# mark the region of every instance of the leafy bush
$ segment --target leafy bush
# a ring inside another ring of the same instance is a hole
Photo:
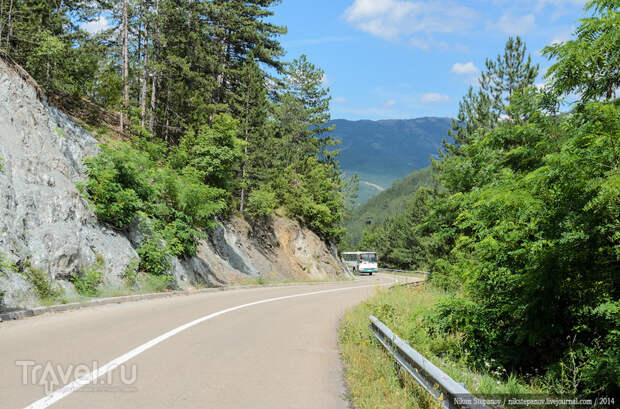
[[[171,254],[161,238],[156,236],[152,236],[145,241],[137,251],[137,252],[140,257],[139,267],[141,271],[154,275],[161,275],[169,271],[171,267],[170,261],[169,259]]]
[[[95,264],[89,268],[85,269],[78,275],[72,276],[72,281],[77,291],[81,296],[90,297],[96,296],[98,292],[97,287],[103,283],[103,278],[104,258],[99,254],[97,254]]]
[[[263,188],[255,190],[249,195],[247,208],[248,214],[253,217],[272,217],[278,204],[275,192]]]
[[[134,149],[127,144],[122,143],[117,145],[103,146],[100,155],[85,160],[89,177],[81,187],[83,191],[94,206],[94,211],[99,220],[110,224],[118,228],[123,228],[133,222],[138,211],[142,209],[145,201],[153,200],[155,194],[148,176],[151,172],[152,164],[144,153]]]
[[[123,275],[123,278],[125,282],[126,287],[131,289],[135,287],[138,281],[138,272],[140,259],[136,258],[132,258],[127,266]]]
[[[38,297],[43,301],[49,300],[59,296],[61,292],[53,288],[52,281],[49,276],[48,273],[40,269],[31,266],[29,262],[25,262],[20,271],[20,272],[34,287]]]
[[[152,227],[152,237],[137,252],[145,258],[139,266],[143,271],[159,274],[169,269],[169,261],[165,259],[170,256],[193,256],[196,252],[196,242],[205,235],[201,230],[209,230],[215,226],[214,216],[226,208],[226,194],[224,190],[207,186],[201,179],[205,175],[188,166],[178,171],[154,161],[163,157],[161,144],[149,141],[147,135],[135,137],[137,142],[146,149],[142,151],[135,148],[130,143],[119,143],[103,147],[99,156],[85,160],[90,178],[80,186],[93,205],[98,219],[119,228],[124,228],[138,220],[138,215],[142,215]],[[166,242],[165,246],[161,244],[162,239]]]
[[[299,218],[313,230],[326,239],[338,241],[344,232],[341,224],[344,213],[344,196],[340,193],[341,185],[341,180],[330,177],[331,173],[335,171],[330,164],[321,163],[317,158],[308,158],[298,170],[291,166],[274,182],[274,189],[282,199],[284,205],[290,216]]]
[[[93,297],[97,295],[97,287],[103,283],[103,272],[96,267],[92,268],[86,269],[80,273],[80,275],[75,277],[72,281],[78,293],[79,294],[86,297]]]
[[[202,181],[208,184],[223,188],[227,188],[233,176],[233,170],[240,160],[242,155],[241,148],[241,142],[237,137],[238,122],[230,116],[221,114],[215,116],[213,124],[209,126],[202,126],[197,133],[191,130],[184,135],[179,146],[179,155],[180,163],[191,167],[197,171]]]

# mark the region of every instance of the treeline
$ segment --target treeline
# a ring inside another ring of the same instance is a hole
[[[345,219],[346,232],[341,247],[351,251],[356,251],[362,248],[359,245],[364,230],[371,226],[381,226],[386,219],[393,220],[407,209],[410,201],[420,187],[430,187],[436,185],[432,175],[432,168],[428,167],[413,172],[402,179],[396,181],[386,190],[371,198],[365,203],[353,209],[350,216]],[[392,239],[382,231],[377,238],[385,241]],[[386,262],[390,262],[386,254],[381,254],[384,267]],[[384,243],[382,248],[388,247]]]
[[[268,217],[281,207],[291,217],[300,219],[327,240],[338,242],[342,233],[341,223],[350,186],[342,181],[333,150],[326,149],[336,143],[329,135],[329,93],[323,85],[325,73],[303,57],[285,63],[279,38],[287,29],[269,22],[276,0],[215,0],[198,2],[183,0],[62,1],[28,0],[1,0],[0,5],[0,48],[28,71],[55,102],[89,124],[108,142],[100,156],[87,161],[90,179],[83,184],[83,191],[92,201],[99,220],[122,230],[142,219],[152,233],[140,252],[143,270],[160,273],[167,271],[167,257],[194,255],[197,240],[213,225],[213,218],[237,212],[255,219]],[[84,24],[107,23],[93,35],[83,30]],[[118,136],[110,137],[110,127]]]
[[[430,269],[432,283],[449,291],[449,296],[435,306],[423,326],[450,341],[443,352],[465,357],[476,367],[494,365],[534,379],[559,393],[575,393],[592,396],[619,393],[620,383],[620,103],[615,99],[620,80],[620,15],[617,1],[593,0],[585,8],[591,16],[581,20],[574,40],[544,48],[543,54],[557,61],[546,73],[547,85],[541,89],[534,84],[540,68],[532,63],[520,38],[508,40],[504,53],[487,62],[476,89],[470,89],[462,101],[451,133],[454,143],[445,143],[441,158],[432,164],[442,189],[420,189],[405,212],[365,231],[361,247],[377,249],[382,260],[407,269]],[[580,99],[568,113],[560,113],[560,106],[567,95]]]

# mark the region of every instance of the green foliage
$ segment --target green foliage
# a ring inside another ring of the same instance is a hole
[[[54,298],[60,296],[60,292],[53,288],[53,283],[47,272],[32,266],[29,262],[25,262],[19,269],[19,272],[23,275],[25,279],[33,285],[38,296],[41,301],[46,301]]]
[[[134,288],[138,282],[138,272],[140,260],[137,258],[132,258],[127,266],[123,275],[123,277],[126,287],[130,289]]]
[[[9,260],[6,256],[6,255],[1,252],[0,253],[0,275],[4,275],[8,273],[10,271],[17,272],[18,270],[17,266]]]
[[[253,217],[269,217],[273,215],[278,203],[275,193],[264,188],[255,190],[252,192],[248,200],[248,213]]]
[[[186,165],[192,168],[204,183],[224,188],[228,187],[233,176],[233,169],[238,165],[241,158],[241,141],[237,138],[238,128],[238,122],[231,117],[226,115],[217,115],[212,126],[202,126],[198,132],[189,131],[181,140],[179,147],[179,156],[187,158]]]
[[[419,187],[431,187],[435,185],[432,174],[432,169],[429,167],[418,171],[415,171],[401,180],[395,181],[393,185],[389,188],[372,198],[367,202],[354,209],[351,214],[345,221],[345,228],[347,229],[349,245],[353,248],[357,247],[362,236],[364,229],[369,229],[377,228],[387,219],[395,217],[405,211]]]
[[[96,263],[95,265],[82,271],[78,276],[74,276],[72,281],[77,291],[81,296],[88,297],[95,297],[98,293],[98,288],[103,282],[103,274],[102,265]]]
[[[602,98],[609,100],[615,97],[615,92],[620,85],[620,67],[618,63],[620,59],[620,16],[619,5],[617,1],[603,0],[593,0],[586,3],[586,11],[591,11],[594,15],[580,20],[580,24],[576,31],[576,39],[546,47],[542,53],[549,58],[554,58],[558,61],[547,70],[546,77],[551,81],[553,90],[559,95],[567,94],[572,92],[580,94],[582,103]]]
[[[495,71],[498,65],[488,65],[482,80],[494,85],[466,95],[461,114],[464,125],[434,167],[444,191],[417,194],[406,211],[366,231],[361,244],[374,246],[385,263],[400,266],[429,265],[433,285],[455,291],[458,295],[435,303],[422,326],[438,337],[458,337],[457,344],[470,364],[482,369],[489,361],[516,373],[545,373],[555,392],[589,395],[617,393],[619,386],[618,312],[620,265],[620,105],[613,103],[585,103],[575,112],[557,116],[558,101],[548,92],[531,88],[532,70],[525,70],[516,83]],[[523,54],[512,59],[512,50],[506,50],[507,66],[527,67]],[[507,117],[496,123],[486,121],[485,112],[503,113]],[[436,345],[434,351],[454,351],[450,345]],[[495,90],[497,83],[488,78],[502,79],[502,91]],[[561,56],[560,65],[571,65],[570,58]]]
[[[86,160],[89,177],[81,187],[83,191],[94,206],[95,213],[100,221],[106,222],[117,228],[124,228],[143,219],[152,227],[153,234],[142,250],[146,256],[139,267],[145,271],[158,274],[169,269],[169,264],[164,259],[169,256],[195,256],[197,241],[205,235],[202,231],[207,231],[215,226],[214,216],[226,208],[223,190],[206,185],[203,180],[204,175],[190,166],[182,168],[180,172],[156,160],[165,156],[159,145],[139,137],[136,142],[146,150],[139,150],[127,143],[119,143],[102,147],[101,155]],[[163,249],[159,249],[162,239],[166,243]],[[158,267],[154,263],[163,263]]]
[[[139,210],[144,207],[144,203],[153,200],[155,196],[155,192],[150,182],[149,176],[153,170],[153,164],[145,153],[132,148],[127,143],[108,146],[103,146],[100,155],[85,160],[89,176],[82,189],[93,204],[95,213],[99,220],[110,224],[118,228],[123,228],[133,222]]]
[[[171,255],[170,251],[159,236],[151,236],[137,250],[137,252],[140,257],[140,262],[139,267],[141,271],[154,275],[164,275],[170,271],[171,265],[169,259]]]
[[[174,277],[169,275],[160,275],[146,274],[140,282],[140,291],[147,293],[162,292],[169,289],[173,286],[174,282]]]
[[[313,230],[328,240],[339,240],[343,233],[341,225],[344,209],[344,199],[340,191],[342,186],[340,178],[334,178],[330,175],[333,170],[332,165],[320,162],[317,158],[310,157],[306,162],[300,165],[298,169],[292,166],[288,167],[282,175],[274,183],[276,192],[280,193],[282,202],[290,216],[299,218]]]

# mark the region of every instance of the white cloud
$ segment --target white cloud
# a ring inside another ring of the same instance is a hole
[[[430,2],[405,0],[355,0],[351,6],[346,9],[344,16],[347,21],[361,30],[382,38],[393,39],[419,32],[434,33],[447,33],[464,31],[472,27],[478,19],[478,12],[471,8],[452,1],[439,0]]]
[[[94,20],[81,25],[81,29],[91,34],[95,34],[105,30],[109,28],[109,23],[106,17],[102,16]]]
[[[408,40],[408,44],[415,48],[421,49],[426,52],[438,50],[445,51],[464,53],[470,53],[469,47],[465,45],[457,43],[449,43],[445,41],[437,41],[433,39],[416,37],[412,37]]]
[[[421,103],[428,104],[441,103],[450,101],[450,97],[446,95],[444,95],[437,93],[425,93],[427,94],[422,95],[419,100]]]
[[[479,69],[475,66],[473,62],[468,62],[466,63],[455,63],[452,68],[451,71],[452,73],[460,75],[476,75],[479,73]]]
[[[331,83],[329,77],[328,78],[327,74],[323,73],[321,85],[324,87],[328,87],[330,84]]]
[[[413,37],[409,40],[409,44],[414,47],[420,49],[424,51],[429,51],[431,46],[430,47],[430,42],[427,40],[422,39]]]
[[[380,108],[383,109],[385,109],[393,107],[395,104],[396,106],[396,101],[394,100],[389,100],[382,104]]]
[[[339,104],[343,104],[347,102],[347,99],[343,97],[335,97],[333,100],[334,103]]]
[[[570,6],[574,6],[583,7],[588,0],[537,0],[536,3],[537,3],[535,7],[537,11],[541,11],[545,6],[550,5],[563,7]]]
[[[497,23],[496,26],[498,28],[506,34],[513,35],[523,35],[528,33],[535,26],[536,22],[536,18],[534,14],[530,14],[519,16],[514,16],[510,14],[504,14]]]
[[[557,44],[569,41],[572,37],[573,34],[575,30],[573,27],[564,27],[552,38],[551,43],[553,44]]]

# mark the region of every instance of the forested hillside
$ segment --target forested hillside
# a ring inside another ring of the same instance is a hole
[[[169,256],[194,256],[198,240],[215,225],[215,220],[237,212],[254,221],[270,217],[280,207],[289,217],[299,219],[326,240],[337,242],[343,233],[341,223],[350,186],[343,182],[332,152],[325,149],[334,144],[329,134],[329,91],[322,86],[324,73],[302,56],[292,61],[283,61],[284,51],[278,40],[287,28],[268,23],[275,0],[189,2],[183,1],[51,2],[35,0],[0,3],[0,49],[32,75],[52,102],[79,119],[103,142],[101,154],[87,161],[89,179],[80,188],[91,202],[99,221],[121,230],[140,218],[150,227],[150,235],[139,250],[141,270],[156,274],[167,272]],[[112,25],[92,35],[82,30],[80,26],[103,15]]]
[[[329,122],[335,127],[332,134],[334,138],[340,140],[341,144],[334,148],[341,151],[338,158],[342,171],[348,175],[358,174],[360,179],[359,204],[363,204],[371,197],[381,191],[370,184],[376,185],[386,189],[397,179],[403,178],[412,172],[430,166],[430,158],[437,155],[443,139],[447,137],[451,121],[447,118],[426,117],[422,118],[402,120],[360,121],[351,121],[339,119]]]
[[[417,331],[420,326],[432,337],[444,340],[437,353],[479,368],[497,367],[501,373],[518,375],[555,393],[594,396],[616,396],[620,389],[620,137],[620,104],[616,96],[620,81],[620,14],[617,1],[593,0],[586,5],[589,17],[580,21],[573,40],[548,46],[542,52],[554,62],[546,74],[547,85],[540,90],[534,85],[540,68],[533,64],[520,38],[511,38],[498,58],[487,60],[477,88],[472,88],[461,102],[459,114],[452,127],[454,143],[446,144],[443,156],[432,163],[442,189],[419,189],[406,211],[364,231],[361,247],[377,250],[384,264],[431,271],[431,283],[447,292],[447,296],[433,306],[424,320],[416,321]],[[565,96],[578,94],[579,101],[566,112],[559,112]]]
[[[346,241],[346,246],[351,249],[357,249],[363,231],[371,226],[383,224],[386,219],[392,218],[400,214],[406,210],[409,203],[420,187],[432,187],[436,185],[432,175],[432,168],[428,167],[421,170],[414,171],[402,179],[396,181],[388,189],[369,199],[366,203],[362,204],[354,209],[349,217],[345,221],[345,227],[347,232]]]

